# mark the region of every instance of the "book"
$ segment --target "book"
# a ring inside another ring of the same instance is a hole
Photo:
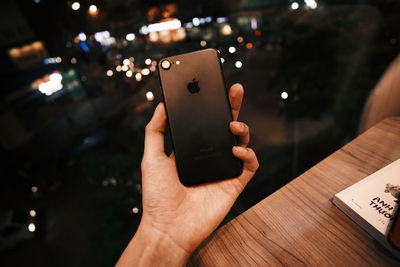
[[[387,236],[398,207],[398,197],[400,193],[400,159],[399,159],[381,169],[356,183],[340,192],[335,195],[332,202],[348,216],[370,234],[374,238],[389,250],[393,254],[400,259],[400,250],[390,245],[387,240]]]

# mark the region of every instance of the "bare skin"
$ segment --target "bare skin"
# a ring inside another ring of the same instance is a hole
[[[234,120],[230,124],[230,131],[238,137],[240,145],[232,148],[232,154],[243,161],[243,171],[239,177],[192,187],[184,187],[179,180],[174,155],[167,156],[164,152],[164,133],[167,121],[164,105],[160,103],[157,107],[151,120],[146,127],[145,140],[145,147],[142,162],[143,215],[138,230],[117,262],[117,266],[183,266],[191,254],[218,226],[229,211],[239,195],[258,169],[258,160],[253,150],[247,147],[249,140],[249,128],[246,124],[237,121],[244,93],[243,87],[239,84],[235,84],[230,88],[229,95]]]

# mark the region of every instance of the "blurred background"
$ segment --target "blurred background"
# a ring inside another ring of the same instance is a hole
[[[3,0],[0,11],[0,151],[1,158],[0,201],[0,266],[112,266],[136,230],[141,216],[141,182],[140,163],[143,151],[144,128],[161,97],[156,64],[163,57],[209,47],[219,49],[227,86],[240,81],[247,92],[239,119],[248,123],[252,131],[251,144],[259,157],[260,169],[238,200],[223,223],[228,222],[302,173],[354,138],[367,127],[364,120],[367,99],[400,51],[400,2],[393,0],[198,0],[187,1],[135,0],[57,0]]]

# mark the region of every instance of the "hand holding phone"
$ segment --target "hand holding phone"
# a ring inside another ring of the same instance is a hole
[[[258,169],[258,160],[253,150],[247,147],[249,139],[249,128],[240,122],[234,121],[229,126],[231,132],[238,137],[238,145],[231,150],[234,156],[243,162],[243,170],[238,177],[190,187],[183,186],[179,180],[174,153],[168,156],[164,153],[164,133],[167,123],[166,113],[162,102],[157,107],[151,120],[146,127],[145,144],[142,167],[143,214],[138,230],[119,260],[117,266],[123,266],[146,262],[151,263],[157,262],[163,265],[183,265],[190,255],[204,239],[214,231],[229,211],[239,195]],[[244,92],[241,84],[234,84],[229,91],[229,98],[231,109],[231,115],[235,121],[238,117]]]

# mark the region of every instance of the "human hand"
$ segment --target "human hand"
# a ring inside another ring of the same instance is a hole
[[[153,257],[158,259],[160,264],[166,264],[183,265],[190,255],[204,239],[214,231],[229,211],[239,195],[255,173],[259,165],[254,151],[247,147],[249,140],[249,129],[247,125],[237,121],[244,92],[243,88],[239,83],[230,87],[229,96],[234,121],[230,123],[230,129],[234,135],[238,136],[240,146],[233,147],[232,154],[243,161],[243,173],[238,177],[190,187],[183,186],[179,179],[174,155],[167,156],[164,152],[164,133],[167,121],[165,109],[162,103],[158,105],[150,122],[146,127],[145,144],[142,166],[143,214],[140,225],[135,236],[117,264],[130,263],[139,264],[128,255],[130,248],[135,249],[141,243],[152,247]],[[151,263],[150,257],[147,262],[142,253],[141,258],[141,264]]]

